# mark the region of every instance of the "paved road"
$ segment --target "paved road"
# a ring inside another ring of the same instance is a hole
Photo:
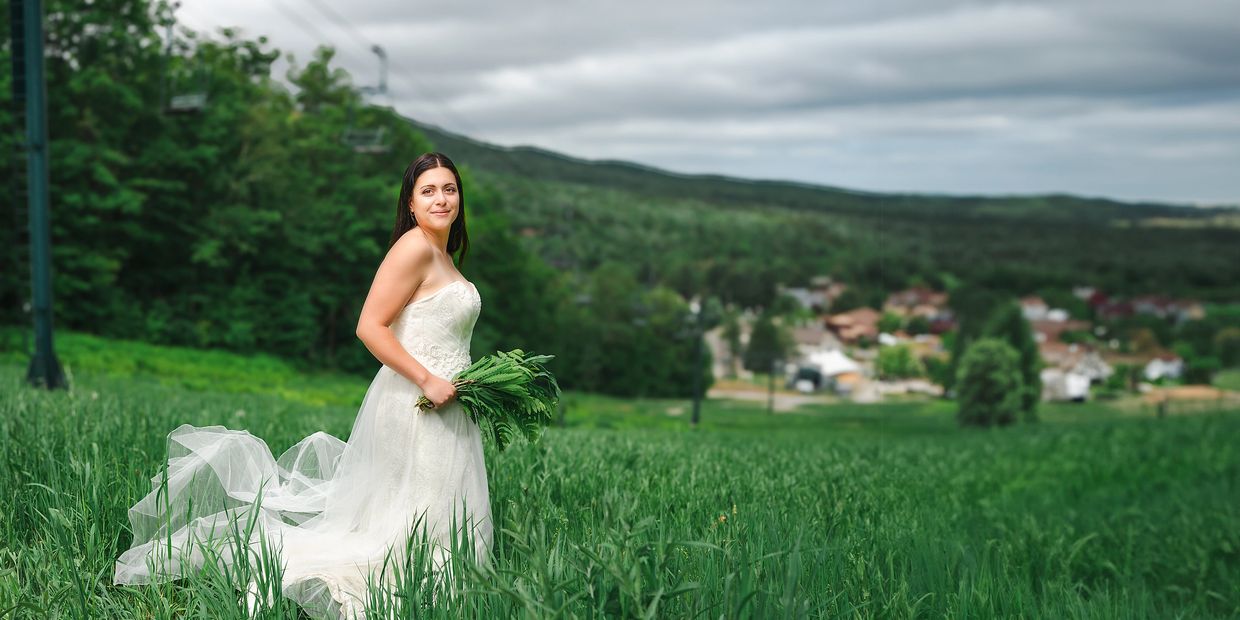
[[[774,398],[774,409],[776,413],[793,411],[804,404],[826,404],[838,402],[838,398],[833,398],[825,394],[807,394],[776,392]],[[707,392],[707,398],[720,398],[760,402],[765,405],[768,400],[768,392],[764,390],[748,390],[713,388]]]

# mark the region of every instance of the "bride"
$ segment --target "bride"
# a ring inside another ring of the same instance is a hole
[[[183,425],[170,433],[167,471],[152,480],[152,492],[129,510],[134,542],[116,561],[114,583],[141,584],[177,579],[205,566],[232,568],[243,561],[255,564],[265,548],[276,549],[280,564],[278,591],[300,604],[315,618],[362,618],[369,584],[382,585],[395,579],[412,541],[426,541],[437,573],[444,571],[455,542],[478,561],[488,560],[493,531],[480,430],[456,401],[452,378],[471,364],[468,346],[482,304],[477,289],[457,271],[451,255],[465,256],[469,247],[460,174],[448,157],[432,151],[411,162],[404,174],[393,237],[361,310],[356,334],[382,365],[365,394],[347,443],[323,432],[313,433],[276,458],[264,442],[244,430]],[[421,413],[414,404],[424,393],[435,406]],[[252,609],[258,596],[258,586],[251,581],[246,595]]]

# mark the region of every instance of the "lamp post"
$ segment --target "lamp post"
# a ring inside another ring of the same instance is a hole
[[[695,346],[695,359],[692,371],[693,378],[692,383],[693,405],[691,419],[691,427],[696,428],[700,420],[701,382],[701,368],[703,352],[701,321],[701,303],[696,296],[689,305],[693,318]]]
[[[777,358],[772,360],[771,370],[768,379],[768,414],[774,415],[774,401],[775,381],[776,373],[779,372],[782,360]]]

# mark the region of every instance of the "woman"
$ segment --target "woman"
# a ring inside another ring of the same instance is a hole
[[[465,256],[468,246],[461,179],[453,163],[441,153],[427,153],[411,163],[404,173],[393,237],[363,306],[356,333],[382,365],[367,390],[347,443],[320,431],[307,437],[276,460],[264,442],[245,431],[183,425],[170,434],[168,476],[154,478],[152,492],[129,511],[135,542],[117,561],[114,582],[136,584],[174,579],[209,562],[231,567],[243,559],[234,557],[236,548],[261,555],[263,546],[278,548],[282,571],[279,589],[317,618],[361,618],[367,596],[367,582],[386,583],[399,576],[411,532],[416,540],[426,537],[436,569],[444,569],[455,538],[473,542],[464,549],[481,561],[488,558],[492,536],[487,480],[480,431],[456,401],[452,378],[470,365],[470,337],[482,305],[477,289],[457,271],[451,255]],[[414,404],[424,393],[435,406],[421,414]],[[251,583],[247,597],[252,607],[258,598],[258,584]]]

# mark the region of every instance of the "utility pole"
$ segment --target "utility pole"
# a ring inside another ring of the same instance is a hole
[[[48,187],[47,131],[42,18],[42,0],[10,0],[12,49],[13,95],[15,100],[24,100],[26,104],[26,138],[30,245],[33,301],[33,319],[35,331],[35,352],[28,369],[27,380],[31,385],[51,389],[67,387],[63,371],[54,351],[53,342],[50,246],[50,223]]]

